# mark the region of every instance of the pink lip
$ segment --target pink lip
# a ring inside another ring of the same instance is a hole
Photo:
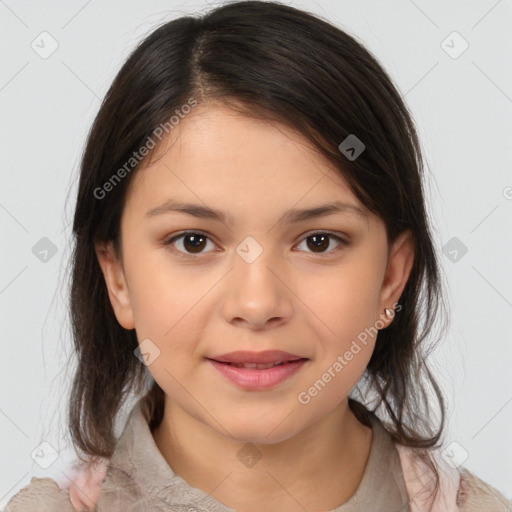
[[[304,359],[303,356],[293,354],[279,350],[266,350],[261,352],[243,351],[236,351],[207,358],[218,362],[239,363],[258,363],[262,364],[274,362],[296,361],[294,360]]]
[[[268,389],[281,383],[293,375],[303,366],[307,359],[303,358],[278,365],[268,369],[246,368],[241,368],[211,359],[206,360],[221,373],[225,377],[238,386],[246,390],[253,390]]]

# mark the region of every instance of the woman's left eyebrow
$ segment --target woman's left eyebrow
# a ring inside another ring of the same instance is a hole
[[[353,204],[337,201],[333,201],[325,204],[302,209],[289,209],[283,213],[277,222],[294,223],[306,221],[311,219],[339,213],[348,214],[363,218],[367,218],[367,212],[358,206]],[[158,215],[169,213],[184,213],[199,218],[205,218],[219,221],[225,224],[230,224],[230,216],[225,212],[221,210],[216,210],[204,205],[179,202],[173,199],[169,199],[162,204],[147,211],[144,217],[151,218]]]

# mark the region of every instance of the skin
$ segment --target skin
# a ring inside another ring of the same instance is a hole
[[[406,284],[413,262],[413,240],[410,232],[403,233],[392,246],[388,244],[383,220],[367,211],[364,217],[341,212],[293,224],[277,221],[286,209],[311,207],[337,200],[364,208],[336,169],[298,134],[283,125],[248,118],[217,104],[200,105],[184,118],[159,148],[158,157],[136,173],[129,189],[121,222],[122,261],[116,259],[110,244],[97,243],[96,250],[115,315],[125,329],[136,329],[139,343],[148,338],[161,352],[147,367],[166,395],[163,423],[151,433],[158,448],[175,473],[231,508],[252,512],[275,510],[295,512],[333,509],[350,498],[359,486],[370,452],[373,431],[358,421],[348,406],[347,395],[364,372],[377,339],[371,336],[349,363],[305,406],[298,401],[299,392],[307,391],[367,327],[385,328],[392,320],[383,316],[384,308],[393,308]],[[268,390],[250,391],[240,389],[220,375],[204,358],[237,350],[259,351],[278,348],[310,359],[288,380]],[[144,213],[171,198],[223,210],[230,216],[226,223],[175,212],[146,217]],[[264,251],[250,264],[236,252],[238,245],[250,235]],[[186,236],[167,246],[164,242],[186,230],[198,230],[209,236],[198,251]],[[309,236],[328,230],[350,242],[341,246],[334,237],[316,250]],[[249,442],[262,457],[250,468],[236,454]]]

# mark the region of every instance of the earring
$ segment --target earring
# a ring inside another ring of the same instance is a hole
[[[385,311],[386,317],[391,318],[393,317],[393,310],[391,309],[386,308]]]

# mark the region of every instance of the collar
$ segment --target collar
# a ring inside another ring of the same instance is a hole
[[[173,471],[157,447],[141,407],[143,399],[139,399],[131,411],[110,462],[110,468],[119,470],[136,483],[142,496],[150,496],[177,508],[194,506],[196,511],[221,512],[236,512],[201,490],[190,486],[187,482]],[[368,417],[373,433],[370,453],[360,485],[349,500],[330,512],[372,512],[395,507],[405,512],[408,500],[397,450],[389,434],[373,412],[369,412]]]

